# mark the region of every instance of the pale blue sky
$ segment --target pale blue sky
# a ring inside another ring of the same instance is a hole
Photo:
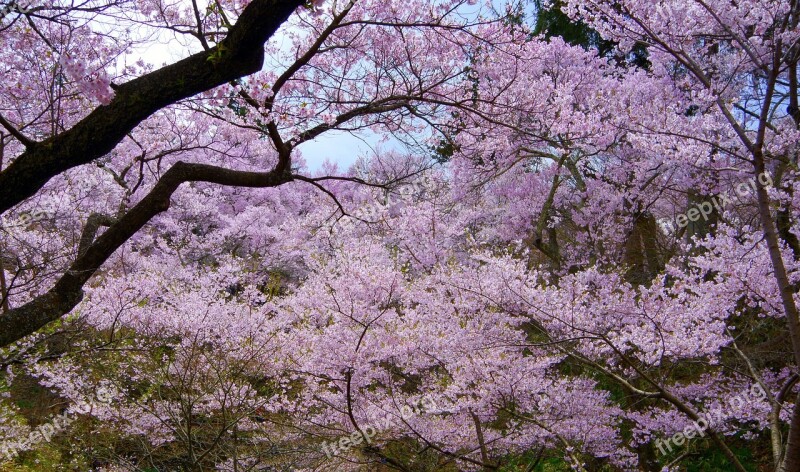
[[[378,139],[378,135],[354,136],[349,133],[338,131],[331,131],[321,135],[314,140],[301,144],[297,149],[302,153],[310,171],[318,170],[326,160],[337,163],[342,171],[346,170],[361,156],[371,154],[376,145]]]

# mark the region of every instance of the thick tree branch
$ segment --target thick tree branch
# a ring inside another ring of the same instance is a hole
[[[244,10],[226,38],[215,47],[192,56],[116,87],[115,96],[109,105],[100,106],[69,130],[41,142],[34,143],[4,170],[0,172],[0,214],[33,195],[51,178],[69,169],[92,161],[108,153],[139,123],[160,109],[178,101],[258,71],[264,64],[264,44],[297,7],[303,4],[303,0],[253,0]]]
[[[0,315],[0,347],[4,347],[34,332],[71,311],[83,299],[83,286],[111,255],[155,216],[169,208],[171,195],[185,182],[205,182],[229,186],[259,188],[274,187],[292,180],[289,170],[289,160],[282,159],[274,169],[268,172],[255,172],[237,171],[204,164],[188,164],[180,161],[170,168],[146,196],[90,244],[88,235],[81,240],[88,245],[79,251],[79,255],[64,274],[49,291],[26,304]],[[104,222],[102,218],[97,218],[92,223],[97,226]]]
[[[114,221],[111,217],[93,212],[88,218],[79,242],[78,253],[78,257],[84,255],[95,239],[96,234],[100,227],[109,227],[113,225]]]

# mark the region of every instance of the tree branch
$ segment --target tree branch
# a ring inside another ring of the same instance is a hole
[[[13,136],[19,141],[27,148],[29,148],[35,144],[32,140],[25,136],[23,133],[18,130],[0,114],[0,124]]]
[[[179,161],[169,169],[148,194],[93,242],[89,243],[89,222],[81,240],[81,246],[86,245],[72,264],[50,290],[24,305],[0,315],[0,349],[34,332],[71,311],[83,299],[83,286],[111,255],[155,216],[169,208],[171,195],[185,182],[205,182],[230,186],[257,188],[274,187],[293,180],[288,171],[290,163],[282,158],[273,170],[266,172],[255,172],[239,171],[203,164],[190,164]],[[93,223],[98,227],[103,219],[98,217]]]
[[[107,106],[100,106],[69,130],[38,143],[34,143],[4,170],[0,172],[0,214],[33,195],[51,178],[69,169],[92,161],[108,153],[139,123],[157,111],[178,101],[261,70],[264,58],[264,44],[297,7],[303,4],[303,0],[253,0],[244,10],[226,38],[215,47],[192,56],[121,85],[116,90],[114,99]]]

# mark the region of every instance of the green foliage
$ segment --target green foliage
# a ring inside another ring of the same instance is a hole
[[[542,35],[546,38],[559,37],[569,44],[583,47],[588,50],[595,49],[601,57],[614,58],[618,63],[627,64],[646,69],[650,66],[647,57],[647,51],[644,44],[637,44],[627,57],[614,57],[616,43],[603,39],[599,33],[580,21],[574,21],[561,11],[562,1],[555,0],[546,8],[543,0],[532,0],[537,14],[533,31],[534,35]]]
[[[438,145],[432,149],[433,153],[433,158],[439,163],[445,163],[449,161],[458,150],[452,141],[448,140],[442,139]]]
[[[565,472],[573,470],[567,462],[560,458],[552,457],[539,457],[538,451],[529,451],[524,454],[516,456],[512,456],[504,459],[502,466],[497,469],[500,472]]]
[[[691,456],[681,461],[685,468],[686,472],[727,472],[731,469],[730,462],[718,448],[710,447],[701,454],[697,456]],[[744,448],[738,448],[732,447],[734,453],[745,468],[749,471],[756,472],[758,469],[757,463],[754,459],[752,451]]]
[[[573,21],[561,11],[561,2],[557,0],[547,8],[543,5],[543,0],[533,0],[536,10],[536,20],[533,31],[534,35],[542,35],[547,38],[560,37],[569,44],[582,46],[587,49],[596,48],[601,56],[607,56],[614,47],[614,43],[605,40],[595,31],[582,22]]]

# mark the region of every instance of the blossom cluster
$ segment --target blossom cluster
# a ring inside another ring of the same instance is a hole
[[[102,104],[106,105],[110,103],[114,96],[114,92],[111,87],[111,81],[107,74],[101,70],[90,70],[89,65],[86,61],[74,58],[68,54],[63,54],[59,61],[67,77],[74,81],[83,94],[95,99]]]

